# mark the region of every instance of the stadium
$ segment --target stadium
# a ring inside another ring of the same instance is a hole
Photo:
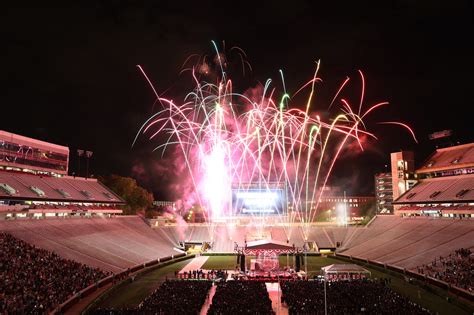
[[[26,6],[8,2],[2,16],[4,54],[2,72],[0,150],[0,314],[85,314],[98,315],[145,314],[292,314],[474,314],[474,143],[470,102],[474,47],[471,42],[473,18],[471,1],[440,2],[396,1],[378,3],[301,1],[275,3],[209,1],[189,2],[101,0],[91,3]]]
[[[0,205],[4,282],[2,312],[39,312],[108,314],[115,313],[188,313],[215,314],[228,313],[230,305],[235,312],[245,309],[257,313],[356,313],[364,308],[376,313],[382,312],[388,305],[393,310],[415,313],[444,312],[468,313],[473,301],[472,252],[474,248],[474,192],[473,188],[474,144],[460,145],[436,150],[417,170],[413,168],[413,155],[408,152],[392,153],[393,187],[401,189],[394,194],[393,213],[381,212],[364,225],[347,216],[345,221],[301,223],[288,222],[291,212],[284,187],[275,184],[263,192],[250,183],[231,189],[232,213],[218,218],[211,223],[181,222],[123,214],[124,199],[96,179],[68,176],[69,148],[6,132],[1,130]],[[384,301],[381,306],[369,306],[380,297]],[[169,303],[170,297],[177,294],[180,302]],[[408,178],[418,178],[409,189]],[[359,295],[363,302],[349,298]]]

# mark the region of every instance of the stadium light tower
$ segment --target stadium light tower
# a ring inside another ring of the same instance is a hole
[[[77,168],[77,176],[80,176],[80,164],[81,156],[83,156],[85,151],[81,149],[77,149],[77,154],[78,158],[77,163],[78,167]]]
[[[304,255],[305,272],[306,280],[308,276],[307,271],[307,258],[308,244],[306,240],[303,247],[305,256]]]
[[[344,191],[344,204],[343,202],[344,206],[344,226],[347,227],[348,220],[347,213],[347,206],[346,191]]]
[[[91,151],[86,151],[86,178],[90,177],[89,176],[89,161],[93,154],[93,152]]]
[[[280,283],[279,274],[277,274],[278,281],[278,285],[277,289],[278,289],[277,293],[278,305],[278,310],[277,314],[280,314],[281,296],[280,298]]]
[[[326,285],[327,279],[325,274],[324,279],[324,299],[325,311],[325,315],[327,315],[327,294]]]

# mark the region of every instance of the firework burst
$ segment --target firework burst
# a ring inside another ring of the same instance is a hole
[[[160,96],[142,68],[138,66],[153,90],[162,108],[146,120],[137,134],[134,143],[140,135],[146,135],[149,140],[166,137],[166,141],[159,143],[154,150],[163,152],[171,146],[177,146],[188,171],[199,202],[205,209],[206,220],[210,225],[220,218],[233,213],[231,189],[246,190],[249,182],[262,191],[270,191],[276,184],[285,188],[285,207],[291,211],[279,215],[289,239],[292,223],[302,223],[307,227],[314,221],[324,189],[335,165],[345,147],[355,141],[362,150],[361,136],[377,139],[375,135],[367,130],[364,121],[369,114],[387,105],[387,101],[368,106],[364,105],[365,83],[363,73],[359,71],[362,88],[357,106],[338,96],[351,79],[346,78],[328,107],[337,113],[331,120],[324,121],[312,112],[316,84],[321,81],[318,76],[319,60],[312,79],[305,83],[294,95],[308,91],[306,103],[291,107],[292,95],[286,91],[283,72],[280,70],[283,89],[280,93],[281,97],[276,97],[276,90],[268,79],[259,94],[238,93],[233,90],[233,82],[225,71],[229,61],[213,41],[216,53],[214,58],[195,56],[198,61],[181,72],[189,71],[196,86],[178,103]],[[245,53],[239,48],[232,48],[240,57],[243,72],[252,69],[245,59]],[[210,60],[214,60],[218,71],[215,82],[208,82],[203,79],[213,68]],[[414,137],[413,131],[406,125],[398,122],[384,122],[408,128]],[[192,56],[185,63],[185,67],[191,62]]]

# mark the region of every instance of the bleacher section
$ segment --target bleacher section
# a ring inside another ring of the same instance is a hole
[[[134,216],[126,216],[107,219],[97,218],[84,219],[80,218],[33,220],[29,219],[19,220],[0,221],[0,230],[9,233],[18,238],[42,248],[55,252],[64,258],[70,259],[108,271],[117,272],[148,261],[162,257],[178,254],[173,248],[174,244],[158,230],[151,229],[141,218]]]
[[[400,204],[422,204],[454,202],[460,203],[465,202],[470,202],[474,201],[474,174],[470,174],[466,175],[461,175],[453,177],[441,177],[424,180],[416,185],[400,197],[395,203]]]
[[[393,201],[395,213],[400,215],[407,216],[427,215],[437,217],[474,218],[474,143],[461,145],[438,149],[424,162],[422,167],[416,170],[417,184],[410,189],[406,191]]]
[[[324,227],[312,226],[307,229],[307,241],[316,243],[319,248],[336,248],[338,243],[342,245],[336,250],[344,254],[394,265],[402,268],[413,269],[418,265],[432,261],[436,256],[448,254],[455,248],[474,248],[474,220],[468,219],[453,219],[422,217],[411,217],[405,218],[393,216],[379,216],[367,227]],[[218,226],[213,229],[203,226],[191,226],[183,227],[170,226],[157,229],[161,231],[167,239],[176,243],[180,241],[211,241],[210,234],[214,231],[212,252],[233,252],[235,241],[241,246],[245,240],[245,235],[251,235],[256,232],[251,227],[236,227]],[[263,232],[278,241],[285,242],[290,234],[290,244],[303,245],[305,235],[301,226],[289,227],[274,227],[268,228],[270,233]]]
[[[441,255],[446,255],[458,248],[474,248],[474,221],[469,219],[465,220],[421,217],[410,217],[404,218],[396,216],[379,216],[369,228],[357,230],[358,236],[346,240],[344,246],[340,251],[344,254],[389,264],[403,268],[412,269],[429,262]]]
[[[417,170],[417,173],[431,173],[437,171],[451,170],[456,169],[460,169],[474,166],[474,143],[470,143],[452,147],[442,148],[438,149],[430,156],[422,167]]]
[[[155,259],[169,256],[179,253],[172,247],[178,247],[181,241],[212,242],[211,252],[233,252],[236,241],[241,247],[246,239],[246,235],[252,235],[256,232],[251,227],[207,226],[202,225],[170,226],[151,228],[138,216],[120,216],[107,219],[103,218],[80,218],[46,219],[41,220],[23,219],[0,221],[0,229],[37,246],[56,252],[64,257],[96,267],[115,272]],[[474,249],[474,221],[470,219],[453,219],[418,217],[379,216],[367,227],[326,227],[312,226],[307,230],[308,241],[315,242],[320,248],[335,247],[338,242],[342,245],[336,250],[343,254],[389,264],[403,268],[412,269],[429,262],[442,255],[446,255],[458,248]],[[290,234],[290,243],[301,247],[304,242],[304,235],[302,226],[290,227],[266,227],[273,240],[285,242]]]
[[[0,199],[20,200],[41,201],[76,202],[105,203],[124,203],[120,198],[95,179],[88,179],[68,177],[59,177],[40,176],[27,173],[0,171],[0,185],[7,187],[0,189]],[[9,187],[13,188],[15,192],[10,192]]]

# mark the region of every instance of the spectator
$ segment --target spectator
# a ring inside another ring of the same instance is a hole
[[[219,314],[274,314],[270,298],[269,298],[265,283],[261,282],[245,281],[229,281],[219,283],[211,305],[208,311],[208,315]]]
[[[43,249],[39,249],[6,233],[0,233],[0,290],[1,294],[0,305],[0,314],[45,314],[67,300],[70,296],[95,283],[108,275],[104,272],[70,260],[63,259],[56,254]]]
[[[472,292],[474,288],[474,254],[468,249],[461,248],[446,257],[440,257],[429,264],[417,267],[418,273],[427,275],[466,290]]]
[[[429,314],[429,312],[395,292],[386,286],[384,281],[356,280],[344,281],[328,282],[326,290],[328,314],[358,314],[362,313],[373,314]],[[324,301],[324,282],[314,281],[289,281],[281,283],[282,291],[282,301],[288,305],[290,314],[325,314]]]
[[[111,315],[146,314],[168,314],[172,315],[177,314],[199,314],[200,311],[208,295],[208,293],[212,285],[212,281],[184,281],[178,280],[176,281],[166,281],[136,308],[112,309],[98,309],[90,312],[95,315]]]
[[[209,281],[165,281],[156,291],[141,303],[138,310],[144,313],[173,314],[198,314],[207,297],[209,291],[213,283]]]

